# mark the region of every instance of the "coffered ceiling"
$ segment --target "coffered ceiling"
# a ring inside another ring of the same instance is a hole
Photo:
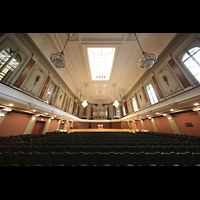
[[[116,84],[115,90],[117,99],[119,100],[119,95],[125,96],[134,85],[146,71],[147,69],[140,69],[137,64],[142,55],[142,52],[135,38],[130,37],[130,34],[126,33],[76,33],[74,38],[69,39],[64,52],[65,56],[69,62],[70,67],[63,69],[55,69],[74,94],[80,98],[81,93],[83,101],[86,93],[87,101],[90,103],[112,103],[115,99],[115,94],[113,84]],[[93,81],[91,76],[87,49],[92,47],[104,48],[108,47],[115,48],[115,51],[113,63],[109,80],[105,81]],[[50,56],[52,53],[61,52],[67,38],[67,34],[63,33],[27,33],[50,62]],[[156,52],[159,56],[161,53],[174,37],[175,37],[176,33],[137,33],[138,38],[144,51],[147,52]],[[88,85],[86,90],[85,84]]]

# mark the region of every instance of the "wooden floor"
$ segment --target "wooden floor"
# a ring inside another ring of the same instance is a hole
[[[132,129],[70,129],[69,128],[68,133],[75,132],[95,132],[93,131],[98,132],[134,132],[134,130]]]

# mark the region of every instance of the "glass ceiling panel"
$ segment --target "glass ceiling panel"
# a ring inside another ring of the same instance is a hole
[[[109,80],[112,67],[114,57],[115,49],[116,48],[88,48],[89,61],[91,74],[92,76],[92,80]]]

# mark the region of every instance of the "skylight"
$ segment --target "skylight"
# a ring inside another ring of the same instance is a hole
[[[116,48],[88,48],[89,61],[91,74],[92,76],[92,80],[97,81],[95,80],[100,80],[104,81],[109,80],[112,67],[114,57],[115,49]]]

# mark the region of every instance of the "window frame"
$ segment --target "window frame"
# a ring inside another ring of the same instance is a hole
[[[123,116],[127,116],[126,115],[125,105],[122,105]]]
[[[136,112],[139,110],[136,99],[135,97],[132,97],[132,99],[133,111]],[[136,108],[135,109],[135,107],[136,107]]]
[[[0,82],[6,82],[9,78],[14,72],[14,71],[18,69],[18,68],[21,64],[22,60],[21,56],[17,49],[14,49],[8,46],[9,47],[2,48],[0,51],[1,54],[4,55],[3,52],[4,50],[5,54],[9,55],[8,59],[4,61],[0,69]],[[18,63],[16,67],[14,68],[12,64],[13,60],[13,59]],[[18,55],[19,55],[21,60],[19,62],[16,57]],[[8,52],[8,48],[13,50],[13,53]],[[9,77],[7,77],[7,76],[10,71],[11,73]]]
[[[14,49],[17,53],[15,54],[19,53],[21,60],[20,64],[16,67],[12,74],[4,81],[0,81],[0,82],[4,83],[8,85],[13,85],[16,81],[26,66],[30,60],[32,55],[30,51],[23,45],[21,41],[16,38],[15,37],[13,34],[7,33],[0,37],[0,51],[6,48],[7,47]],[[4,78],[6,76],[5,74]]]
[[[186,52],[195,47],[199,47],[200,49],[200,34],[194,36],[185,42],[184,46],[181,46],[183,47],[177,49],[172,55],[174,60],[179,67],[179,68],[183,73],[184,75],[187,79],[191,85],[192,86],[187,88],[191,88],[194,87],[200,84],[199,82],[191,72],[182,61],[182,58]]]
[[[157,95],[156,91],[154,87],[151,83],[149,83],[147,84],[145,90],[146,88],[146,91],[149,101],[151,104],[152,105],[159,102],[159,99]],[[151,97],[150,96],[148,92],[149,91],[150,91]],[[155,96],[156,98],[156,102],[155,99],[153,97]],[[152,103],[151,96],[153,100],[153,101]],[[152,95],[152,93],[153,91],[154,95]],[[149,87],[150,84],[151,87]],[[152,88],[152,92],[151,91]]]
[[[51,105],[52,105],[54,99],[58,86],[54,81],[50,80],[50,81],[43,97],[43,101]],[[49,92],[49,89],[51,86],[52,90],[50,94],[46,94]],[[48,98],[46,98],[47,95]]]
[[[195,78],[199,83],[200,85],[200,78],[199,81],[196,77],[188,67],[185,63],[187,60],[191,59],[198,65],[199,69],[200,72],[200,62],[197,62],[199,61],[195,59],[194,56],[196,54],[199,52],[200,52],[200,47],[194,46],[196,47],[193,47],[189,49],[185,49],[184,52],[185,52],[182,56],[182,57],[181,61],[188,71],[192,74],[193,78]],[[197,52],[196,50],[195,53],[191,54],[189,51],[195,48],[198,48]],[[187,58],[183,61],[184,54],[185,56],[187,53],[188,57],[189,58]]]

